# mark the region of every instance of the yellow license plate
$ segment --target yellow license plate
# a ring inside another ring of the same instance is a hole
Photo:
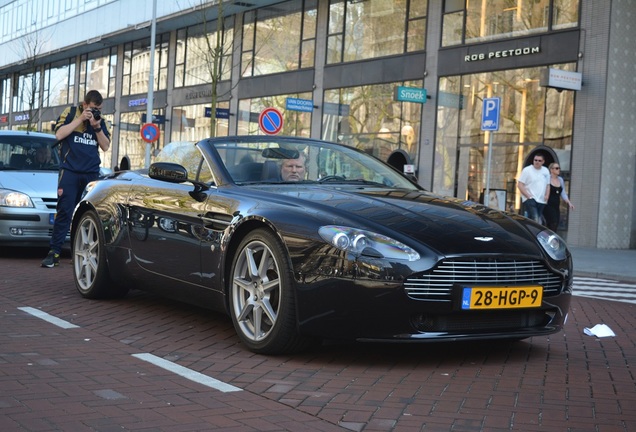
[[[520,308],[535,308],[541,306],[543,289],[541,286],[519,286],[515,287],[463,287],[462,300],[462,309],[466,310],[481,309],[497,309]]]

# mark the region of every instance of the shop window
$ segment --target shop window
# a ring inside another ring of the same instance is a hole
[[[369,1],[349,0],[331,0],[329,14],[327,63],[332,64],[400,54],[407,52],[425,50],[425,45],[427,1],[387,0],[373,0]]]
[[[422,87],[421,80],[403,83],[393,83],[336,89],[326,91],[323,105],[322,138],[329,141],[340,142],[365,151],[385,161],[397,150],[401,150],[413,161],[417,160],[421,111],[421,103],[394,101],[396,86]]]
[[[147,93],[148,89],[148,78],[150,74],[150,38],[144,39],[124,44],[123,71],[123,80],[122,95],[127,95]],[[163,34],[156,37],[155,53],[153,74],[154,78],[154,83],[153,90],[166,90],[167,84],[168,46],[169,34]]]
[[[426,38],[427,14],[428,0],[423,0],[421,1],[410,1],[409,6],[406,35],[407,39],[406,50],[408,52],[421,51],[425,50]]]
[[[294,0],[253,10],[245,13],[244,17],[241,62],[242,77],[256,76],[291,71],[314,66],[317,10],[317,0]]]
[[[147,143],[142,140],[140,131],[143,117],[147,111],[138,112],[123,112],[120,118],[119,131],[118,154],[120,159],[125,156],[130,160],[130,169],[138,169],[145,167],[145,159]],[[151,164],[156,155],[164,145],[164,124],[158,124],[160,131],[159,140],[151,143]],[[164,115],[164,109],[153,110],[153,115]]]
[[[17,86],[13,95],[13,111],[15,112],[20,111],[31,112],[38,109],[40,106],[40,86],[41,74],[39,70],[34,72],[20,74],[16,82]],[[29,116],[29,123],[32,121],[31,116]]]
[[[100,166],[108,168],[112,168],[113,166],[112,160],[113,152],[113,146],[114,146],[112,138],[114,131],[112,125],[113,125],[114,115],[112,114],[106,114],[102,113],[102,116],[108,127],[111,137],[111,144],[108,150],[104,153],[101,149],[99,152],[101,162]],[[84,95],[82,95],[80,100],[83,100]]]
[[[211,133],[212,122],[211,121],[212,112],[210,105],[202,104],[174,107],[172,111],[171,122],[171,141],[191,141],[196,142],[214,136],[227,136],[229,133],[229,114],[226,118],[225,113],[229,113],[229,102],[219,102],[217,105],[220,111],[214,110],[215,118],[215,132]]]
[[[286,109],[288,98],[306,100],[312,100],[312,93],[300,93],[298,94],[292,94],[269,96],[261,98],[244,99],[239,102],[238,129],[238,135],[256,135],[263,134],[259,127],[258,119],[261,112],[266,108],[271,107],[277,108],[283,113],[283,126],[279,134],[282,135],[304,137],[310,137],[312,112],[302,111],[298,111],[290,109]]]
[[[450,46],[462,44],[463,33],[464,15],[464,11],[452,11],[454,12],[444,14],[443,21],[442,42],[442,46]]]
[[[530,152],[535,148],[545,146],[557,155],[562,166],[569,167],[572,140],[574,108],[574,92],[549,89],[539,86],[539,79],[542,68],[528,68],[445,78],[440,79],[434,169],[433,192],[479,202],[489,174],[491,189],[506,190],[506,209],[519,209],[520,198],[516,188],[516,181]],[[490,136],[481,130],[483,99],[494,96],[501,97],[500,130]],[[492,138],[491,171],[487,173],[487,162],[490,138]],[[553,67],[573,71],[576,64],[562,64]],[[462,104],[455,104],[458,99]]]
[[[43,88],[43,106],[47,107],[64,105],[73,103],[75,75],[75,64],[73,58],[59,63],[45,66]]]
[[[552,25],[554,29],[560,29],[576,27],[578,25],[579,17],[579,0],[554,0]]]
[[[80,99],[90,90],[98,90],[104,98],[115,97],[115,86],[117,63],[116,47],[110,48],[80,56],[80,63],[79,95]]]
[[[472,43],[541,33],[566,28],[577,27],[579,18],[579,0],[536,0],[532,1],[518,0],[483,0],[477,1],[457,0],[446,0],[444,7],[442,38],[442,46],[451,46],[466,43]]]
[[[8,113],[10,110],[12,82],[11,77],[7,75],[7,77],[0,79],[0,113]]]
[[[214,81],[229,80],[231,76],[231,63],[233,36],[233,25],[234,17],[224,19],[222,31],[218,29],[219,20],[205,23],[178,30],[177,35],[175,75],[175,87],[180,87],[211,83]],[[214,75],[217,79],[211,79]]]

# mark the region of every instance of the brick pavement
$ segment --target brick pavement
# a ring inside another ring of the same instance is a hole
[[[206,431],[329,431],[333,430],[374,431],[636,431],[636,382],[635,305],[575,297],[564,333],[508,344],[486,342],[425,345],[369,345],[330,343],[312,351],[292,356],[265,357],[245,351],[235,335],[229,317],[136,291],[122,300],[92,301],[82,299],[75,291],[68,256],[57,269],[39,269],[40,255],[0,253],[0,431]],[[149,353],[235,386],[243,391],[225,393],[191,381],[131,356],[140,353]],[[73,329],[62,329],[16,308],[30,306],[79,326]],[[583,328],[604,322],[613,329],[617,337],[601,339],[584,335]]]

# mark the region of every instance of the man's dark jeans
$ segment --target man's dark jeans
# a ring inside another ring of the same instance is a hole
[[[538,223],[543,224],[543,210],[546,204],[538,203],[533,199],[528,199],[523,203],[524,213],[525,216],[537,222]]]

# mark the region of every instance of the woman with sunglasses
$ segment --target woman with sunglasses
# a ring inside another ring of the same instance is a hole
[[[565,189],[564,181],[560,174],[560,166],[557,162],[549,164],[550,180],[550,191],[548,200],[543,214],[548,228],[556,232],[560,221],[560,200],[563,199],[568,205],[571,210],[574,210],[574,206],[570,201]]]

